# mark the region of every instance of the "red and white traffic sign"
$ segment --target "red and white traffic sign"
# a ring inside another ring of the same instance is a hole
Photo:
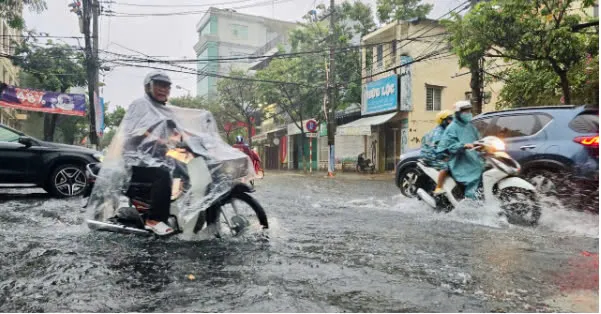
[[[317,127],[318,127],[317,121],[311,119],[307,121],[305,126],[308,132],[313,133],[317,131]]]

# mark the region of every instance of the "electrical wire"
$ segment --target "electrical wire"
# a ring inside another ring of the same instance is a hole
[[[205,7],[218,6],[248,2],[253,0],[238,0],[232,1],[217,3],[197,4],[141,4],[131,3],[112,1],[100,1],[103,3],[111,5],[123,6],[144,7],[168,8],[179,7]]]
[[[105,11],[104,15],[118,17],[136,17],[159,16],[176,16],[191,15],[204,14],[210,12],[207,10],[199,10],[197,11],[170,12],[164,13],[130,13],[110,11]],[[267,5],[271,5],[273,1],[269,0],[270,1],[265,1],[247,5],[229,8],[229,9],[235,9],[233,10],[265,6]],[[295,1],[296,0],[280,0],[274,4],[278,4]]]

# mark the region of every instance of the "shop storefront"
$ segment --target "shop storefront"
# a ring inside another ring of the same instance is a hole
[[[393,170],[405,143],[402,139],[408,128],[407,121],[408,116],[407,112],[401,112],[399,106],[399,76],[396,74],[364,85],[362,101],[362,118],[337,127],[336,138],[336,159],[344,163],[355,161],[360,153],[365,154],[365,158],[373,160],[378,171],[389,171]]]
[[[299,170],[306,169],[308,170],[310,165],[316,171],[318,168],[319,152],[318,137],[303,137],[299,128],[293,122],[287,126],[288,142],[288,169],[295,169]],[[309,120],[305,120],[302,125],[304,125]],[[308,149],[311,147],[312,152]]]
[[[263,168],[269,170],[278,170],[286,168],[285,161],[286,163],[286,155],[285,153],[287,149],[286,143],[287,143],[286,133],[287,129],[286,127],[279,127],[257,135],[253,137],[253,146],[256,147],[263,164]]]

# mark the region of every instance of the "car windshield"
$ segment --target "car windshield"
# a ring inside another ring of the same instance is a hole
[[[0,127],[0,141],[3,142],[17,142],[20,136],[20,135],[10,130],[3,127]]]

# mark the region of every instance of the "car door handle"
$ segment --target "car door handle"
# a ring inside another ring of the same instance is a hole
[[[521,146],[520,148],[521,150],[532,149],[536,148],[536,145],[524,145],[526,146]]]

